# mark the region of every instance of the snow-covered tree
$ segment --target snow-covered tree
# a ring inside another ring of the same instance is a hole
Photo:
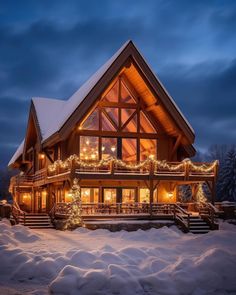
[[[225,200],[232,201],[236,201],[236,149],[231,149],[227,154],[225,158],[225,160],[220,170],[219,177],[217,185],[217,199],[222,201]]]

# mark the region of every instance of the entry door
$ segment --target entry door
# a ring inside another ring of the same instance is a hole
[[[43,213],[47,211],[47,192],[45,191],[41,191],[38,195],[38,210],[36,210],[40,213]]]

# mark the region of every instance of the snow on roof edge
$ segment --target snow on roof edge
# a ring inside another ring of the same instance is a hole
[[[14,163],[15,163],[16,160],[22,155],[24,146],[25,138],[18,147],[17,150],[16,150],[8,164],[8,167]]]

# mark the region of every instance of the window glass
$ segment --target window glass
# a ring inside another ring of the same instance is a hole
[[[92,112],[86,119],[79,128],[79,129],[88,130],[98,130],[99,128],[99,115],[98,110],[96,110]]]
[[[113,102],[118,102],[118,87],[119,83],[117,82],[116,82],[109,92],[106,95],[103,99],[104,101]]]
[[[122,189],[122,203],[135,203],[135,189]]]
[[[124,103],[134,103],[136,102],[133,98],[129,92],[128,88],[121,82],[121,102]]]
[[[98,203],[99,193],[99,189],[97,188],[81,188],[81,199],[82,203]]]
[[[137,140],[133,138],[123,138],[122,141],[122,157],[123,161],[128,161],[135,162],[137,159]]]
[[[122,109],[121,112],[121,125],[123,126],[132,115],[134,114],[135,110],[136,109]]]
[[[140,139],[140,160],[143,161],[147,159],[147,158],[156,159],[157,149],[157,143],[156,139]]]
[[[143,133],[156,133],[156,131],[152,124],[141,110],[140,115],[140,132]]]
[[[134,115],[134,116],[129,122],[123,129],[124,132],[137,132],[137,115]]]
[[[110,121],[105,115],[104,113],[100,114],[102,115],[102,130],[105,131],[116,131],[116,129]]]
[[[149,189],[145,188],[140,188],[139,195],[139,202],[144,203],[149,203],[150,199],[150,193]]]
[[[104,194],[104,203],[109,204],[117,203],[116,202],[116,189],[112,188],[104,188],[103,192]]]
[[[80,136],[80,159],[83,160],[98,160],[99,156],[98,149],[98,137],[86,136]]]
[[[110,157],[117,157],[117,138],[102,138],[102,144],[101,149],[102,155],[102,159],[108,159]]]
[[[117,127],[118,125],[119,119],[118,112],[118,108],[106,108],[105,111],[109,116],[115,124]]]

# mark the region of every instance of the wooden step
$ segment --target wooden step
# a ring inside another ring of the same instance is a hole
[[[26,216],[21,216],[19,219],[19,223],[30,228],[53,228],[50,217],[47,214],[43,213],[37,214],[39,213],[31,213],[29,214],[24,215]]]

